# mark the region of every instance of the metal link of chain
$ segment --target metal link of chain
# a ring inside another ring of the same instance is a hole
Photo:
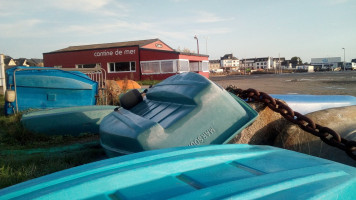
[[[260,92],[254,89],[250,89],[244,90],[237,88],[234,86],[227,86],[226,90],[249,102],[253,101],[262,102],[272,110],[281,114],[284,118],[293,123],[299,126],[301,129],[318,137],[324,142],[329,145],[336,147],[346,152],[352,159],[356,160],[356,141],[348,140],[341,137],[338,133],[331,129],[317,124],[312,120],[304,115],[292,110],[288,105],[277,99],[272,98],[271,96],[263,92]]]

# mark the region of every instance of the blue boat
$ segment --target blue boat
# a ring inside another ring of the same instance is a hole
[[[269,146],[252,146],[244,144],[232,144],[230,145],[214,145],[190,147],[181,147],[143,152],[109,159],[65,170],[25,182],[0,190],[0,199],[54,199],[58,200],[65,199],[181,199],[313,199],[355,199],[356,193],[356,168],[331,161],[287,150]]]
[[[5,114],[13,114],[13,113],[30,109],[39,109],[56,108],[76,106],[95,105],[96,101],[95,97],[98,89],[97,82],[93,81],[87,76],[80,72],[70,72],[52,68],[34,67],[29,67],[19,66],[21,67],[16,67],[6,70],[8,91],[14,91],[16,99],[11,102],[5,102]]]

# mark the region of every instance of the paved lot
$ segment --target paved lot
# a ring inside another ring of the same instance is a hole
[[[225,88],[229,85],[234,85],[242,89],[254,88],[254,89],[265,92],[269,94],[304,94],[327,95],[349,95],[356,96],[356,71],[349,71],[343,72],[326,72],[304,73],[280,74],[271,74],[249,75],[241,75],[219,76],[211,76],[210,79]]]

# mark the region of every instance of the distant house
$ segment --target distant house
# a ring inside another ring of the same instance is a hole
[[[44,66],[43,61],[43,59],[30,58],[32,59],[27,59],[27,62],[26,62],[28,66],[35,66],[42,67]]]
[[[25,58],[18,58],[20,59],[15,59],[16,65],[17,66],[30,66],[28,65],[27,64],[27,59]]]
[[[16,63],[14,59],[9,56],[5,56],[4,60],[5,68],[6,69],[16,66]]]
[[[263,69],[271,69],[276,68],[276,66],[283,62],[285,60],[284,56],[283,58],[262,57],[258,58],[253,58],[241,59],[240,62],[240,66],[243,68],[249,68],[253,70],[258,69],[256,70]]]
[[[222,68],[226,71],[232,70],[236,70],[239,69],[239,64],[240,62],[238,58],[237,60],[237,58],[232,55],[234,54],[225,54],[222,58],[221,56],[220,62],[221,68]]]
[[[282,68],[287,68],[291,69],[292,67],[292,61],[290,60],[285,60],[281,62],[281,63]]]
[[[221,68],[220,61],[221,60],[209,60],[209,71],[214,71]]]

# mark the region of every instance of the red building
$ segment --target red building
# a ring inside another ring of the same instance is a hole
[[[203,75],[209,78],[208,59],[208,55],[178,52],[173,49],[157,38],[156,39],[145,40],[124,42],[75,46],[71,46],[66,48],[43,54],[44,66],[48,67],[65,68],[92,68],[99,67],[107,72],[107,79],[122,79],[143,80],[148,79],[157,80],[161,80],[178,73],[193,71]]]

